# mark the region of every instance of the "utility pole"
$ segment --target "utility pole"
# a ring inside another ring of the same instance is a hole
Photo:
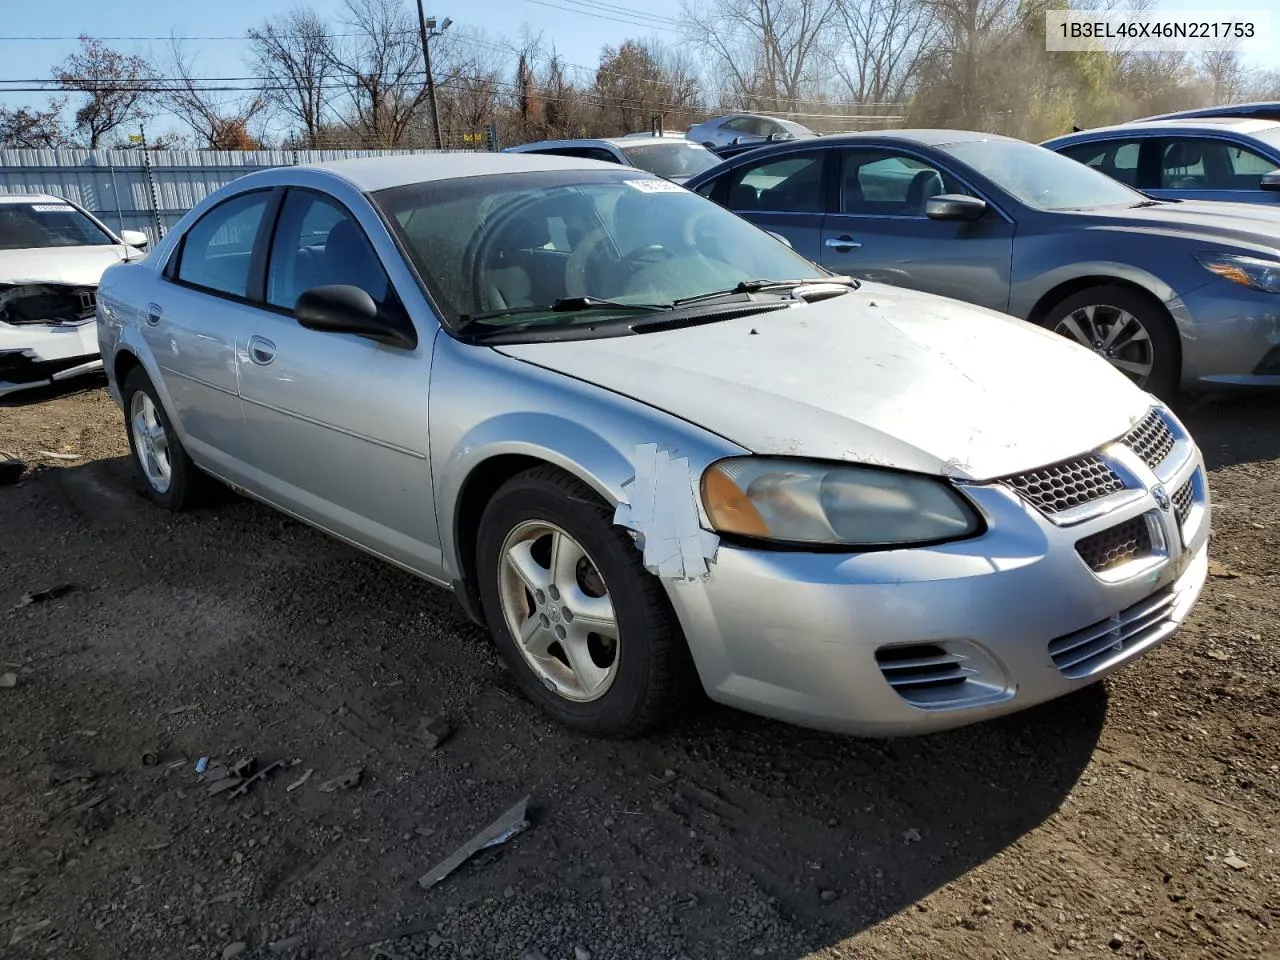
[[[429,42],[431,38],[442,35],[452,22],[450,18],[445,18],[438,29],[436,19],[426,17],[423,6],[423,0],[417,0],[417,4],[420,29],[420,37],[426,75],[426,83],[431,113],[435,145],[436,149],[443,149],[434,79],[431,62]]]

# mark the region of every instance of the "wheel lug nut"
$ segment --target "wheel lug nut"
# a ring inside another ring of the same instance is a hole
[[[555,634],[560,640],[564,640],[566,636],[566,632],[563,626],[557,625],[555,628]]]
[[[555,585],[551,585],[548,590],[550,596],[552,600],[560,600],[560,594],[557,587]]]
[[[546,602],[546,596],[543,591],[540,589],[536,591],[535,596],[537,603],[542,604]]]
[[[539,619],[541,624],[543,628],[549,627],[550,623],[548,616],[545,613],[540,615]]]
[[[561,610],[562,616],[565,622],[571,622],[573,618],[572,610],[564,606]]]

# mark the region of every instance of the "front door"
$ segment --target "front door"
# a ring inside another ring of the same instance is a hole
[[[387,558],[424,574],[439,570],[440,554],[428,453],[428,399],[432,336],[422,336],[414,349],[381,344],[355,335],[308,330],[297,323],[291,312],[301,292],[319,285],[348,284],[362,288],[384,309],[401,310],[400,301],[370,241],[354,216],[330,197],[290,187],[282,204],[268,260],[264,309],[245,328],[236,353],[245,425],[265,495],[280,506]]]
[[[1158,182],[1148,192],[1157,198],[1241,202],[1280,205],[1280,192],[1261,190],[1262,177],[1280,167],[1280,159],[1263,155],[1258,149],[1225,139],[1202,137],[1164,137],[1159,142]]]
[[[822,230],[821,263],[834,272],[936,294],[1002,311],[1008,306],[1014,225],[992,208],[978,221],[934,221],[925,215],[926,200],[940,194],[973,194],[961,182],[931,161],[893,148],[867,147],[833,151],[839,165],[836,190]]]
[[[259,234],[265,231],[273,191],[261,190],[237,195],[211,208],[190,228],[165,273],[167,281],[156,288],[154,301],[143,305],[140,328],[158,364],[160,375],[187,447],[197,461],[225,479],[251,487],[254,471],[247,448],[237,380],[235,343],[258,312],[249,299],[253,250]]]

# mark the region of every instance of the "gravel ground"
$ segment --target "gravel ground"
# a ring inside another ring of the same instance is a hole
[[[1104,684],[1022,715],[926,739],[869,741],[816,734],[704,704],[663,734],[625,745],[584,740],[553,725],[517,694],[490,645],[442,593],[259,505],[230,496],[207,510],[171,517],[143,502],[128,460],[121,417],[101,387],[0,407],[0,448],[41,466],[18,485],[0,489],[0,676],[0,770],[0,955],[16,957],[302,957],[652,960],[774,958],[1280,957],[1280,625],[1280,398],[1237,398],[1203,403],[1183,412],[1213,467],[1215,573],[1185,632]],[[424,892],[417,878],[527,794],[531,827]],[[243,758],[287,764],[237,796],[212,795],[193,767],[200,756],[230,765]],[[421,726],[444,715],[456,729],[433,750]],[[25,594],[66,582],[74,591],[20,606]],[[359,784],[326,792],[321,785],[358,766]]]

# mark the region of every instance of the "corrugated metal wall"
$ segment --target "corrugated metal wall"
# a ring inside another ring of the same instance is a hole
[[[401,155],[428,152],[420,150],[310,151],[224,151],[190,150],[162,151],[116,150],[63,150],[0,150],[0,194],[44,193],[66,198],[85,207],[113,230],[132,229],[145,231],[153,243],[197,202],[228,182],[262,168],[362,157]]]

